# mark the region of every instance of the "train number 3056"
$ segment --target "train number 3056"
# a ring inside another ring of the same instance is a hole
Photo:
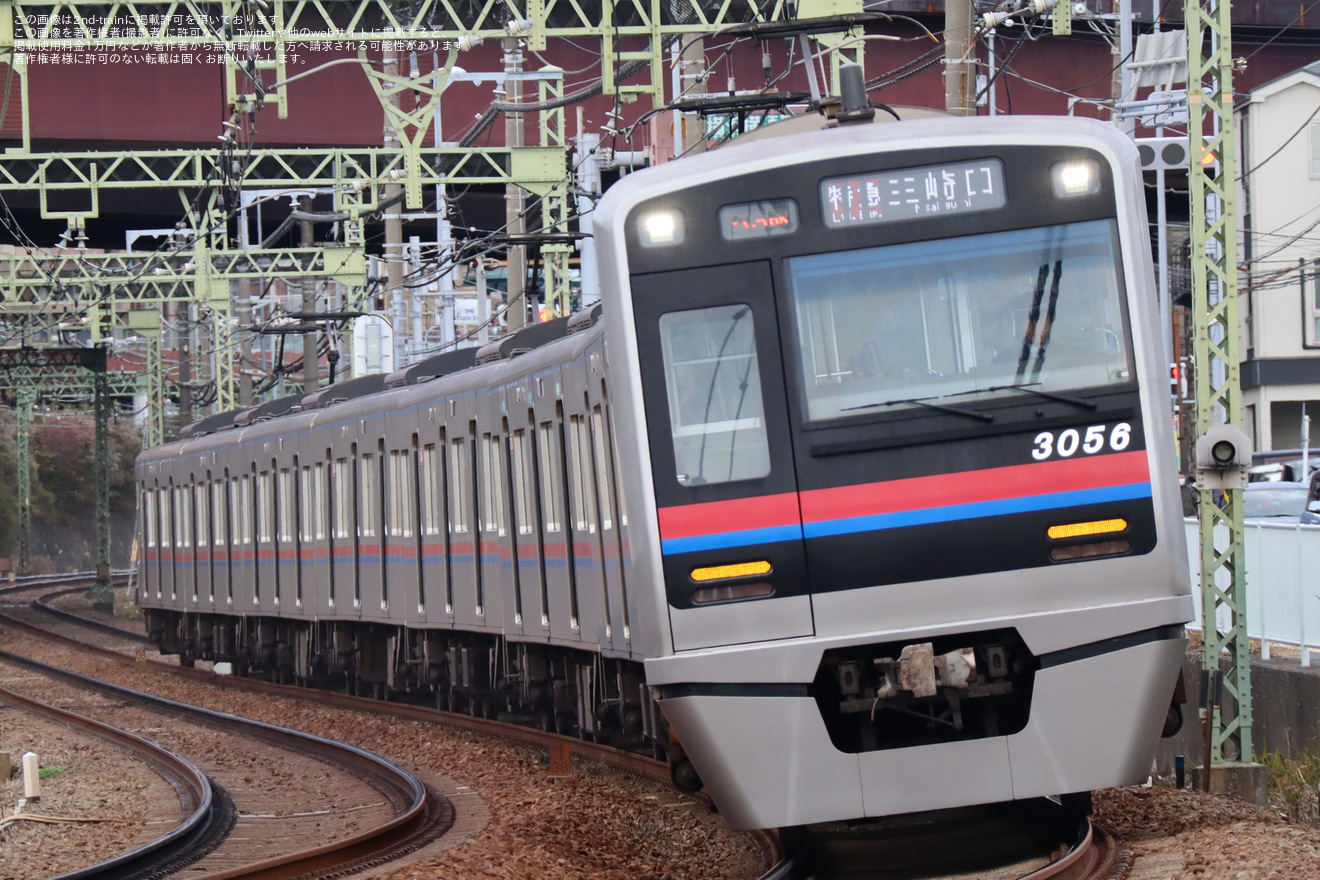
[[[1065,458],[1071,457],[1079,452],[1086,455],[1095,455],[1108,449],[1117,452],[1127,448],[1131,440],[1131,425],[1125,421],[1111,427],[1104,425],[1093,425],[1083,429],[1070,428],[1059,432],[1044,431],[1035,436],[1031,453],[1034,460],[1043,461],[1055,455]]]

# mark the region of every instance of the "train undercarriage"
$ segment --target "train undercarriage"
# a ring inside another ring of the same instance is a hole
[[[513,642],[497,636],[450,630],[415,629],[369,622],[301,621],[264,617],[242,617],[145,609],[147,632],[163,654],[178,654],[181,665],[192,667],[198,660],[232,664],[232,674],[309,687],[338,688],[357,695],[412,703],[431,702],[443,710],[516,723],[668,758],[675,778],[699,787],[644,681],[640,664],[555,645]]]

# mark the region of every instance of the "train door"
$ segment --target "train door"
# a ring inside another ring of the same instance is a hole
[[[380,618],[388,600],[383,581],[383,569],[384,531],[382,523],[382,496],[384,444],[380,439],[375,447],[368,450],[360,448],[357,463],[357,496],[356,501],[358,562],[355,593],[355,600],[364,618]]]
[[[212,545],[212,605],[232,605],[233,590],[231,576],[232,571],[230,542],[231,526],[229,519],[230,504],[228,495],[229,485],[226,472],[219,477],[213,479],[211,493]]]
[[[814,634],[792,444],[771,267],[767,261],[632,276],[631,285],[661,542],[662,565],[675,650]]]
[[[157,487],[159,533],[160,537],[160,581],[157,595],[164,607],[169,607],[177,593],[175,587],[174,548],[174,519],[172,499],[172,486],[168,483]]]
[[[186,484],[171,486],[173,520],[173,541],[174,547],[173,560],[174,578],[171,591],[171,605],[178,609],[183,609],[186,605],[191,586],[193,570],[187,527],[187,516],[191,506],[190,491]]]
[[[447,430],[438,420],[437,407],[430,407],[425,425],[425,434],[417,451],[416,471],[419,514],[418,539],[421,573],[419,603],[419,618],[424,622],[452,621],[453,607],[450,577],[451,558],[447,523]]]
[[[417,435],[413,431],[404,446],[404,436],[395,435],[394,442],[398,447],[388,449],[385,472],[385,578],[391,618],[419,622],[420,597],[419,584],[420,571],[418,555],[416,511],[416,481]]]
[[[511,538],[514,554],[516,616],[523,635],[546,637],[549,621],[546,605],[544,557],[541,514],[537,495],[537,466],[535,448],[535,417],[531,409],[514,408],[510,426],[509,463],[511,507]]]
[[[262,611],[273,612],[278,609],[278,583],[277,578],[278,564],[275,537],[275,496],[276,468],[258,471],[253,475],[256,533],[255,538],[256,553],[254,602]]]
[[[204,472],[193,485],[195,538],[194,543],[194,551],[196,563],[196,576],[194,584],[193,606],[206,604],[209,608],[213,608],[213,586],[210,488],[211,484],[209,472]]]
[[[305,614],[312,617],[325,607],[325,597],[329,591],[330,567],[328,470],[326,461],[315,460],[303,466],[303,521],[304,538],[302,544],[302,585]]]
[[[563,433],[563,408],[556,379],[556,394],[538,399],[534,423],[536,428],[535,460],[539,494],[537,500],[539,517],[542,524],[543,602],[546,623],[552,639],[563,642],[578,642],[581,638],[575,573],[571,557],[570,518],[567,503]]]
[[[507,579],[512,582],[512,560],[508,549],[504,546],[508,540],[508,496],[506,488],[505,460],[506,456],[501,430],[502,422],[497,418],[480,426],[481,432],[477,441],[479,538],[477,597],[478,617],[488,626],[499,627],[502,621],[502,591]]]
[[[572,564],[577,592],[579,629],[595,644],[608,647],[613,637],[609,599],[605,587],[594,474],[595,470],[592,458],[589,416],[586,411],[569,413],[566,424],[565,454],[569,478],[570,522],[572,537]],[[582,394],[580,406],[585,410],[586,395]]]
[[[147,480],[142,480],[139,488],[141,500],[139,507],[142,519],[141,533],[143,537],[142,569],[143,573],[141,590],[143,597],[159,597],[160,579],[160,570],[156,506],[156,493]]]
[[[231,558],[233,566],[231,572],[234,591],[235,604],[244,610],[255,604],[257,592],[254,544],[254,518],[252,473],[245,472],[240,474],[231,474],[229,488],[231,532]]]
[[[627,652],[631,639],[631,620],[626,596],[621,548],[615,472],[603,384],[597,376],[590,386],[588,423],[590,431],[591,482],[594,486],[603,581],[609,615],[610,647],[619,652]]]
[[[296,549],[294,571],[294,604],[299,615],[303,613],[306,588],[313,578],[313,567],[315,563],[314,530],[315,511],[311,501],[311,495],[313,487],[310,464],[304,464],[301,457],[295,456],[293,470],[294,492],[289,502],[294,508],[293,537]]]
[[[451,412],[448,427],[448,525],[450,548],[446,606],[452,610],[456,625],[468,628],[483,624],[482,611],[481,567],[478,553],[480,535],[477,508],[476,422],[464,413]]]
[[[331,496],[329,534],[331,570],[324,610],[346,619],[360,615],[360,598],[357,587],[356,494],[356,476],[355,471],[356,445],[344,450],[331,450],[332,459],[328,462],[329,492]]]

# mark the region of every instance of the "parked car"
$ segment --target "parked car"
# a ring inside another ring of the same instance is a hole
[[[1243,493],[1243,517],[1245,521],[1288,523],[1307,522],[1320,523],[1320,515],[1307,511],[1308,484],[1299,482],[1273,481],[1249,483]]]

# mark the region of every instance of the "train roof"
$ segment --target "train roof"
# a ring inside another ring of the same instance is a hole
[[[329,386],[309,395],[303,405],[303,410],[321,409],[345,401],[375,393],[384,390],[387,374],[381,373],[372,373],[352,378]]]
[[[300,410],[303,402],[308,395],[297,394],[279,398],[242,410],[235,414],[233,425],[240,427],[286,415]]]
[[[430,357],[390,374],[385,380],[385,388],[393,388],[421,383],[468,368],[475,363],[478,349],[474,347],[467,347],[446,352]]]
[[[559,318],[548,322],[531,325],[488,344],[477,351],[476,361],[478,365],[500,360],[510,359],[568,335],[570,318]]]

